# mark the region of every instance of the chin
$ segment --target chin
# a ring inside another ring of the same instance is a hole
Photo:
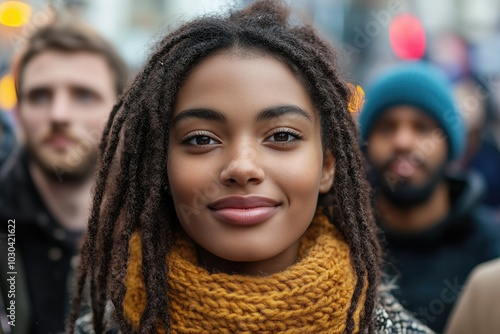
[[[426,185],[427,184],[426,180],[423,180],[420,178],[416,179],[410,179],[405,182],[405,185],[409,187],[416,188],[420,188]]]
[[[49,162],[45,161],[41,159],[37,162],[43,172],[49,177],[58,180],[59,182],[64,181],[81,181],[85,180],[92,175],[94,170],[94,166],[86,161],[78,161],[78,163],[74,163],[73,161],[68,162],[69,159],[65,158],[54,158]]]
[[[235,262],[255,262],[264,261],[268,259],[273,257],[274,256],[269,256],[265,254],[259,253],[249,253],[244,251],[240,252],[236,252],[232,251],[234,252],[221,254],[221,256],[217,256],[225,260]]]
[[[241,245],[240,243],[240,247],[236,247],[233,245],[228,246],[228,250],[222,250],[218,253],[212,253],[219,257],[228,261],[239,262],[256,262],[265,261],[273,258],[280,254],[280,251],[276,251],[260,244],[252,246],[250,245]]]

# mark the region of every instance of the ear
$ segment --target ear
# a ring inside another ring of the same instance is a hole
[[[322,174],[320,182],[319,192],[323,194],[328,192],[331,188],[333,184],[335,171],[335,160],[331,152],[329,150],[324,154],[324,158],[322,170]]]

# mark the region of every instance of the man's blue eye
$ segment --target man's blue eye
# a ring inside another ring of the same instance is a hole
[[[45,89],[38,89],[28,94],[28,99],[30,103],[37,105],[45,104],[51,101],[52,95],[50,91]]]
[[[80,102],[84,103],[88,103],[94,101],[95,97],[95,96],[91,91],[84,89],[79,89],[74,92],[76,99]]]

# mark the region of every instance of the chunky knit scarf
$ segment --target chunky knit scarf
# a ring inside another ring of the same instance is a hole
[[[298,261],[284,271],[264,277],[225,274],[221,273],[211,274],[197,265],[196,251],[192,241],[186,236],[179,238],[175,248],[168,257],[169,267],[168,279],[169,315],[172,333],[340,333],[344,331],[348,312],[356,281],[356,277],[349,258],[349,248],[334,227],[323,214],[318,213],[301,240]],[[137,328],[146,303],[146,294],[141,272],[141,254],[140,237],[135,233],[130,242],[130,257],[126,282],[127,290],[124,302],[124,314],[133,328]],[[360,305],[354,317],[357,329],[361,309]],[[358,304],[363,305],[364,295]]]

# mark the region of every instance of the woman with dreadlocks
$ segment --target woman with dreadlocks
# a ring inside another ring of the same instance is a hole
[[[101,157],[88,231],[82,247],[82,259],[77,280],[77,288],[68,333],[153,333],[394,333],[398,332],[429,333],[426,328],[411,318],[379,285],[380,255],[354,122],[348,110],[352,92],[337,70],[333,50],[309,27],[288,25],[286,8],[274,1],[259,1],[249,7],[222,17],[206,17],[187,23],[163,39],[143,70],[113,110],[101,143]],[[91,312],[77,320],[87,282],[90,286]]]

